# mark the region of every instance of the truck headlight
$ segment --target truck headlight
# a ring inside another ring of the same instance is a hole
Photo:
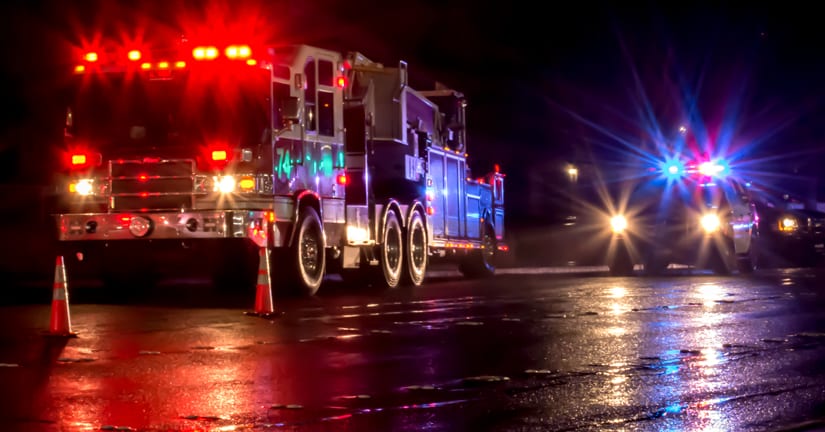
[[[719,230],[721,226],[721,222],[717,214],[709,213],[701,216],[700,223],[706,233],[711,233],[715,232]]]
[[[214,183],[215,187],[215,191],[223,193],[230,193],[234,191],[236,186],[236,181],[234,176],[229,175],[216,178]]]
[[[791,216],[783,216],[779,221],[779,230],[783,232],[792,232],[798,229],[799,225],[798,221],[795,217]]]
[[[612,231],[617,234],[621,234],[627,229],[628,225],[627,219],[622,215],[615,215],[610,219],[610,223]]]
[[[94,179],[79,179],[70,183],[69,184],[69,193],[75,193],[82,196],[88,196],[94,194]]]

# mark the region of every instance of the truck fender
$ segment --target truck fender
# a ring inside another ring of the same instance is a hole
[[[378,236],[378,234],[383,227],[386,222],[387,215],[390,209],[394,210],[399,216],[399,221],[402,225],[402,229],[406,227],[408,219],[406,218],[404,214],[401,210],[401,207],[397,200],[393,199],[389,199],[383,208],[380,216],[377,220],[378,224],[376,228],[376,239]]]
[[[411,221],[413,215],[416,211],[420,212],[423,218],[424,218],[425,226],[427,226],[427,216],[424,205],[419,201],[415,199],[410,205],[402,223],[404,227],[408,227]]]
[[[304,206],[308,206],[313,208],[317,211],[323,225],[323,212],[322,207],[320,204],[320,198],[318,194],[310,190],[301,190],[294,195],[294,213],[293,215],[288,244],[291,247],[294,243],[295,238],[297,231],[298,222],[300,213],[300,209]]]
[[[495,229],[494,219],[492,215],[492,209],[490,208],[484,208],[481,213],[481,217],[480,222],[485,225],[489,224],[491,226]]]

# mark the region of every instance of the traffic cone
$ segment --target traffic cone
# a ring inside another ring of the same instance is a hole
[[[55,272],[53,288],[53,294],[51,310],[49,336],[74,337],[77,335],[71,331],[70,314],[68,300],[68,295],[65,266],[63,256],[58,256],[56,260]]]
[[[256,290],[255,308],[253,312],[248,312],[247,315],[265,317],[269,317],[275,315],[274,305],[270,275],[269,251],[267,247],[261,247],[259,250],[259,261]]]

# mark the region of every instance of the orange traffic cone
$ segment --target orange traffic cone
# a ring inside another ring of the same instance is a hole
[[[270,275],[269,251],[266,246],[259,248],[259,262],[256,289],[255,310],[246,314],[250,315],[264,317],[269,317],[275,314]]]
[[[72,331],[71,327],[67,285],[66,280],[66,274],[63,256],[58,256],[56,261],[51,311],[49,335],[53,336],[72,337],[77,336]]]

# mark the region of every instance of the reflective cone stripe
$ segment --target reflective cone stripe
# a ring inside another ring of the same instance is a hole
[[[264,247],[259,249],[259,264],[256,288],[255,314],[270,314],[274,313],[274,306],[270,275],[270,269],[268,255],[268,248]]]
[[[72,335],[70,319],[70,313],[68,303],[68,294],[66,282],[66,277],[64,261],[62,256],[58,256],[56,261],[50,321],[50,334],[55,335]]]

